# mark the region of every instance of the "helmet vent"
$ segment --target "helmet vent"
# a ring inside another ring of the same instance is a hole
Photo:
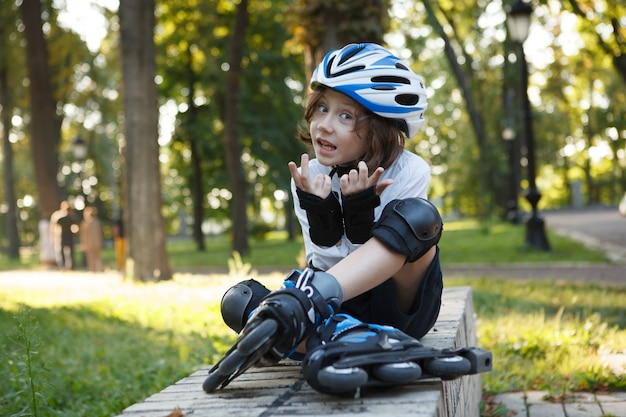
[[[363,50],[366,46],[362,44],[359,44],[359,45],[343,55],[338,63],[338,65],[342,65],[343,64],[348,60]]]
[[[354,72],[356,72],[364,69],[366,67],[363,65],[358,65],[360,66],[356,66],[349,68],[343,70],[335,73],[331,73],[329,68],[326,75],[328,78],[337,77]]]
[[[419,95],[415,94],[399,94],[395,96],[395,100],[398,104],[406,106],[411,106],[417,104],[419,101]]]
[[[395,64],[396,68],[403,69],[409,71],[410,71],[410,69],[406,67],[403,63],[399,62],[396,62]]]
[[[333,66],[334,61],[335,57],[332,57],[329,61],[327,67],[326,65],[326,69],[325,74],[327,78],[339,77],[343,75],[362,70],[365,68],[365,65],[358,65],[333,73],[332,74],[331,69]]]
[[[375,76],[377,77],[372,77],[371,81],[375,83],[392,83],[405,84],[410,85],[411,83],[409,79],[403,77],[393,76]]]

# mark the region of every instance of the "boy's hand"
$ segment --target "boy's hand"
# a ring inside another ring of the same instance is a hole
[[[297,188],[301,190],[317,196],[324,199],[330,194],[332,182],[330,176],[321,174],[319,174],[313,179],[310,178],[309,173],[309,157],[306,153],[301,156],[301,172],[299,172],[296,164],[291,160],[288,165],[291,175]]]
[[[366,164],[363,160],[358,163],[358,170],[356,169],[351,170],[348,174],[344,174],[340,179],[341,191],[343,195],[348,195],[355,194],[375,186],[377,195],[381,195],[386,188],[393,183],[393,179],[387,179],[379,182],[380,178],[384,172],[384,168],[378,167],[371,176],[368,176],[368,169]]]

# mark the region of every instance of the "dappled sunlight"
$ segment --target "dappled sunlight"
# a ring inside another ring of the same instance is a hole
[[[623,303],[626,289],[550,281],[510,280],[493,277],[478,279],[451,279],[445,285],[472,285],[475,309],[477,314],[477,328],[480,347],[492,351],[494,358],[494,370],[483,376],[483,385],[486,392],[492,393],[522,390],[547,390],[551,392],[609,389],[626,389],[625,373],[606,361],[614,355],[626,353],[626,307]]]
[[[229,286],[252,276],[272,288],[278,287],[284,278],[283,273],[259,274],[252,268],[239,268],[228,274],[175,274],[174,280],[148,283],[124,281],[118,273],[95,274],[72,272],[12,271],[0,272],[0,349],[8,355],[6,361],[0,362],[0,372],[18,380],[26,345],[38,340],[36,358],[46,365],[39,378],[46,378],[45,396],[50,399],[50,407],[80,415],[105,415],[105,409],[121,409],[145,398],[145,393],[158,391],[210,363],[215,363],[234,342],[236,334],[223,323],[219,305],[222,295]],[[22,320],[29,327],[32,340],[16,343],[14,335]],[[11,377],[0,382],[3,395],[15,395],[23,387],[13,384]],[[107,391],[106,398],[95,401],[90,394]]]
[[[609,385],[615,388],[625,388],[623,376],[613,373],[604,360],[608,348],[622,352],[626,349],[626,337],[616,327],[609,328],[597,314],[584,319],[573,317],[546,317],[543,312],[529,315],[508,315],[490,320],[482,320],[479,325],[479,339],[482,347],[491,350],[494,356],[494,371],[483,377],[485,390],[489,392],[508,391],[512,389],[568,391],[606,389]]]
[[[91,274],[87,273],[22,271],[0,272],[0,307],[8,311],[17,311],[20,304],[35,308],[65,307],[83,305],[102,314],[156,329],[170,329],[177,332],[188,333],[194,332],[205,337],[210,333],[223,333],[229,331],[223,323],[219,310],[219,303],[222,296],[229,287],[244,279],[255,278],[271,289],[278,288],[285,276],[279,272],[261,275],[252,268],[248,274],[193,274],[187,273],[175,274],[173,280],[149,283],[125,281],[121,275],[116,273],[104,274]]]
[[[1,271],[0,272],[0,294],[9,294],[13,304],[21,303],[36,307],[52,307],[84,303],[106,298],[124,298],[141,303],[183,305],[219,302],[223,294],[229,287],[242,280],[255,278],[271,288],[278,288],[285,276],[280,272],[261,274],[252,268],[249,274],[205,274],[177,273],[172,280],[146,283],[124,280],[120,274],[114,273],[93,274],[82,272]]]

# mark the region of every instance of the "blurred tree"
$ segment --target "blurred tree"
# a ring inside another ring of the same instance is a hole
[[[105,220],[105,234],[111,237],[110,220],[119,217],[122,200],[121,196],[122,182],[122,158],[120,152],[124,144],[124,137],[122,130],[124,122],[121,95],[121,69],[117,10],[112,11],[102,6],[101,11],[108,26],[107,34],[103,39],[98,49],[93,52],[85,49],[85,54],[81,61],[74,65],[74,72],[71,78],[76,86],[68,92],[67,99],[72,105],[73,114],[65,116],[74,123],[68,125],[74,128],[76,123],[82,124],[82,131],[73,132],[70,128],[66,136],[71,138],[80,133],[87,143],[87,159],[84,165],[84,176],[87,186],[85,190],[88,204],[99,206],[99,216]],[[82,51],[85,46],[83,41],[82,49],[78,45],[73,49]],[[64,181],[64,185],[70,185]]]
[[[506,41],[504,10],[493,4],[463,3],[440,0],[411,3],[398,2],[390,37],[401,51],[405,48],[411,51],[418,72],[425,76],[429,90],[429,109],[425,131],[426,139],[419,138],[411,145],[433,165],[433,196],[445,197],[446,209],[457,209],[464,214],[493,213],[496,203],[505,213],[517,185],[506,182],[509,161],[526,165],[525,145],[521,143],[503,141],[503,129],[511,127],[514,134],[518,129],[515,106],[505,104],[512,101],[517,70],[515,57]],[[613,38],[609,16],[620,15],[620,6],[610,2],[603,12],[586,13],[597,24],[586,22],[580,24],[578,33],[571,27],[572,15],[562,7],[549,7],[542,1],[536,5],[531,32],[542,31],[547,46],[530,60],[531,84],[529,89],[537,135],[537,160],[540,186],[548,193],[542,201],[544,207],[559,204],[569,189],[554,178],[553,167],[562,170],[561,177],[569,180],[579,167],[570,164],[581,158],[568,157],[569,168],[563,168],[563,147],[567,145],[570,153],[573,145],[564,143],[566,139],[577,144],[575,153],[597,152],[610,134],[612,147],[618,149],[622,140],[620,115],[623,89],[607,89],[605,85],[613,79],[606,71],[607,55],[596,50],[592,41],[601,33],[605,42]],[[580,122],[591,118],[595,119],[594,140],[581,147],[577,132],[582,132]],[[595,97],[592,101],[598,108],[590,113],[576,115],[576,109],[589,102],[590,94]],[[594,59],[591,67],[584,67],[579,59],[587,48]],[[478,141],[475,127],[482,118],[484,141]],[[573,91],[584,100],[578,103],[563,101],[563,97],[571,97]],[[586,74],[592,74],[595,81],[592,91],[582,86],[589,86]],[[467,91],[473,99],[474,115],[469,111]],[[598,176],[599,171],[589,166],[588,171],[592,177]],[[615,151],[615,158],[624,161],[624,152]],[[599,196],[606,201],[606,194],[593,191]],[[603,190],[609,181],[601,182]],[[441,64],[445,55],[448,64]],[[518,156],[509,154],[514,149]],[[427,13],[428,5],[433,13]],[[619,169],[613,169],[619,176]]]
[[[579,96],[571,105],[573,114],[578,109],[583,109],[584,113],[576,115],[583,127],[577,131],[583,133],[587,151],[580,157],[581,161],[588,204],[597,204],[606,199],[602,190],[608,188],[607,197],[613,203],[617,203],[626,189],[626,166],[618,162],[624,159],[626,139],[626,120],[623,116],[626,112],[626,88],[626,25],[624,19],[626,12],[626,5],[622,2],[584,2],[576,0],[568,0],[569,9],[564,5],[562,13],[566,10],[571,10],[578,18],[578,29],[584,43],[579,54],[568,58],[565,62],[583,69],[570,75],[570,80],[575,78],[576,92],[571,91],[571,83],[563,86],[563,92],[568,97]],[[604,144],[608,144],[609,152],[612,163],[604,170],[600,168],[601,163],[594,167],[594,155]],[[621,83],[612,74],[621,78]],[[612,65],[613,71],[608,70]]]
[[[247,207],[248,203],[248,183],[244,169],[241,162],[242,150],[239,125],[240,121],[240,98],[242,71],[242,62],[245,39],[245,33],[248,23],[248,0],[241,0],[236,8],[235,20],[229,43],[229,55],[227,64],[226,91],[224,98],[224,134],[222,138],[231,188],[233,194],[231,211],[232,229],[232,250],[246,256],[249,252]]]
[[[11,4],[2,4],[0,11],[0,112],[1,116],[0,121],[3,127],[2,142],[3,179],[4,199],[6,203],[6,221],[7,253],[10,259],[19,259],[20,245],[17,223],[17,208],[15,190],[13,162],[13,151],[10,137],[12,112],[14,107],[14,99],[11,95],[12,91],[9,87],[11,70],[9,66],[14,62],[12,54],[16,49],[10,43],[9,33],[17,17],[16,11]],[[4,0],[0,3],[8,3]]]
[[[131,270],[125,270],[132,278],[144,281],[153,280],[167,280],[172,278],[167,255],[163,217],[161,213],[162,203],[159,164],[158,125],[158,110],[157,89],[155,83],[156,68],[155,59],[155,48],[153,36],[155,25],[155,8],[153,0],[142,1],[122,1],[119,8],[120,28],[120,45],[122,64],[126,141],[125,166],[126,177],[124,214],[126,221],[129,246],[128,255],[131,265]]]
[[[34,62],[38,76],[50,77],[46,82],[40,80],[33,84],[23,67],[28,66],[20,64],[24,58],[33,62],[32,51],[28,48],[24,51],[19,45],[27,35],[26,23],[15,15],[11,23],[3,26],[8,48],[5,52],[9,58],[10,93],[13,98],[12,108],[6,110],[8,115],[13,114],[18,123],[13,132],[13,144],[18,151],[14,154],[20,161],[14,165],[14,169],[19,172],[14,178],[18,196],[18,228],[22,239],[30,244],[37,238],[36,227],[30,223],[39,219],[40,223],[48,220],[50,211],[58,208],[59,199],[73,199],[77,192],[75,184],[65,183],[67,173],[63,164],[66,154],[72,153],[67,139],[64,152],[61,130],[66,116],[72,112],[68,112],[66,105],[71,109],[78,109],[83,98],[88,93],[85,81],[89,79],[84,73],[83,68],[88,68],[91,56],[85,45],[77,34],[58,25],[56,11],[50,2],[28,2],[28,4],[22,3],[20,7],[38,8],[37,19],[28,18],[45,29],[45,33],[34,28],[41,33],[44,50],[53,50],[51,54],[46,53],[46,69],[42,70],[38,60]],[[49,85],[42,91],[35,89],[41,95],[48,88],[52,93],[53,106],[37,103],[38,98],[25,93],[23,87],[32,89],[38,82]],[[50,111],[50,106],[54,109],[51,116],[45,116],[45,120],[53,118],[53,130],[46,129],[44,143],[36,139],[41,133],[41,127],[36,122],[41,116],[34,116],[43,110]],[[14,4],[7,4],[3,12],[16,11],[18,6]],[[36,180],[32,182],[32,172],[21,162],[28,161],[34,172]],[[30,155],[20,151],[26,143],[31,146]],[[46,184],[42,185],[37,178],[45,176]],[[56,185],[51,189],[47,184],[51,181]],[[53,176],[49,173],[53,168],[56,172]],[[37,162],[46,159],[46,165]],[[35,100],[34,107],[29,104]],[[45,233],[44,228],[39,231]]]
[[[222,101],[224,83],[220,79],[223,72],[220,67],[221,54],[227,50],[226,35],[217,36],[216,32],[227,34],[228,16],[217,0],[208,2],[184,0],[158,4],[158,23],[161,29],[156,35],[157,57],[157,68],[163,80],[159,85],[159,90],[164,102],[174,103],[178,114],[170,148],[171,152],[170,177],[182,174],[186,183],[178,183],[166,193],[170,199],[168,212],[177,213],[184,223],[178,228],[184,230],[186,221],[185,208],[190,206],[193,218],[192,233],[197,249],[201,251],[205,249],[203,226],[207,201],[205,187],[226,188],[228,183],[225,167],[224,151],[220,139],[222,132],[215,120],[221,120],[223,115]],[[220,217],[226,216],[226,211],[217,208],[211,212],[215,221]]]
[[[481,59],[470,54],[466,47],[470,46],[475,47],[474,38],[481,34],[476,29],[477,20],[472,18],[476,12],[475,6],[444,1],[438,2],[433,6],[429,0],[422,1],[428,16],[428,21],[438,35],[444,42],[444,52],[464,99],[464,103],[475,138],[478,152],[476,166],[479,182],[478,193],[481,203],[477,206],[478,210],[477,214],[482,218],[487,218],[493,211],[493,203],[498,200],[495,194],[494,180],[498,175],[492,153],[497,142],[490,140],[483,118],[487,103],[483,95],[488,92],[479,88],[479,80],[483,75],[478,70]]]
[[[157,65],[163,81],[159,85],[163,103],[175,104],[178,112],[175,130],[172,137],[169,174],[166,178],[166,195],[171,199],[165,213],[184,213],[186,208],[193,206],[193,235],[199,249],[203,233],[213,233],[225,227],[233,228],[232,221],[228,222],[235,201],[226,164],[225,147],[222,141],[226,127],[224,104],[229,93],[227,88],[229,44],[236,15],[236,4],[215,0],[211,2],[172,1],[158,6],[159,30],[156,37],[158,50]],[[292,208],[284,198],[289,187],[289,176],[285,162],[299,157],[305,148],[295,138],[296,127],[302,116],[303,69],[301,56],[286,49],[284,45],[289,36],[282,23],[286,1],[249,3],[249,20],[245,33],[241,64],[238,134],[241,148],[238,159],[243,168],[247,182],[255,185],[247,188],[247,234],[278,226],[273,219],[263,217],[262,203],[277,211],[285,211],[288,218]],[[181,174],[186,180],[183,184],[174,177]]]
[[[364,0],[357,2],[348,2],[340,0],[296,0],[287,16],[287,23],[294,35],[293,41],[303,47],[305,58],[306,79],[310,79],[314,69],[323,58],[325,54],[331,50],[340,48],[349,43],[368,42],[383,44],[383,36],[388,26],[388,12],[389,2],[385,0]]]
[[[24,35],[26,42],[26,59],[29,77],[31,120],[30,126],[31,136],[31,150],[39,200],[41,218],[48,220],[53,211],[57,209],[61,198],[60,189],[56,180],[58,168],[58,146],[60,142],[59,121],[56,111],[51,80],[46,42],[44,38],[41,5],[39,0],[24,0],[19,7],[24,27]]]
[[[626,84],[626,26],[624,23],[624,17],[626,14],[626,5],[622,2],[617,1],[606,4],[599,2],[587,1],[581,2],[577,0],[567,0],[575,14],[581,17],[585,30],[589,33],[594,34],[597,45],[602,52],[610,57],[615,69]]]
[[[543,187],[554,204],[616,204],[626,188],[624,170],[626,135],[625,107],[626,92],[619,62],[623,62],[624,48],[624,30],[613,17],[624,15],[624,6],[610,1],[601,11],[599,2],[571,3],[574,13],[563,3],[560,8],[541,8],[535,13],[538,26],[547,33],[550,41],[543,60],[532,66],[534,86],[541,94],[535,94],[535,120],[539,141],[538,159],[543,162],[544,178],[557,171],[562,180],[558,181],[543,180],[547,185]]]

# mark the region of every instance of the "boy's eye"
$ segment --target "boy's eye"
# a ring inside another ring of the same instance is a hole
[[[344,112],[342,113],[341,113],[340,117],[345,120],[350,120],[352,119],[352,115],[350,113]]]
[[[325,113],[329,111],[328,110],[327,106],[323,105],[319,105],[318,107],[318,111],[323,112],[321,113]]]

